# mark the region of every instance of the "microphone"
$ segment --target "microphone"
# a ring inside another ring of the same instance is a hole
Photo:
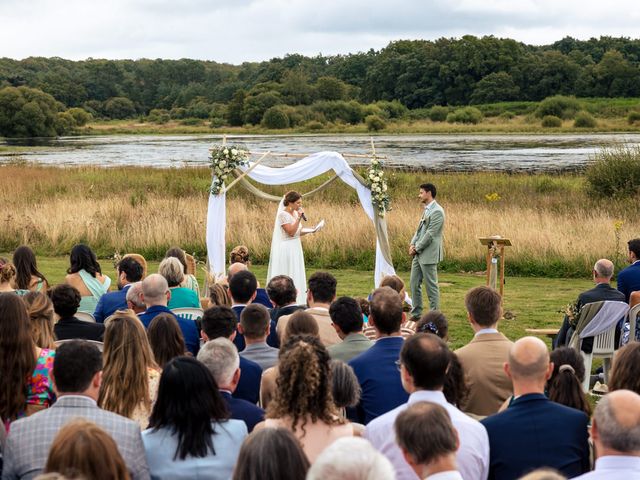
[[[301,214],[301,216],[302,220],[306,222],[307,220],[306,216],[305,215],[303,211]]]

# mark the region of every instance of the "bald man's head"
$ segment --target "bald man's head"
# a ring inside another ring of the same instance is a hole
[[[521,380],[545,380],[549,365],[549,355],[547,347],[543,341],[535,337],[523,337],[514,343],[510,350],[508,361],[511,374],[514,381]]]
[[[594,418],[597,440],[600,444],[609,449],[614,450],[622,454],[629,454],[640,456],[640,395],[628,390],[617,390],[604,396],[597,405],[594,414]]]
[[[162,305],[166,306],[168,301],[167,294],[169,292],[169,288],[166,278],[159,274],[151,274],[142,281],[142,289],[143,299],[146,306]]]
[[[248,268],[246,264],[238,262],[231,264],[228,270],[227,280],[231,280],[229,279],[234,276],[237,272],[248,270]]]
[[[602,279],[606,279],[608,282],[612,278],[614,271],[614,264],[610,260],[606,259],[599,259],[594,266],[594,271],[597,277]]]

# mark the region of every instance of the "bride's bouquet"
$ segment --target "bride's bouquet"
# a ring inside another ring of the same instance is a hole
[[[215,145],[210,148],[210,167],[212,168],[214,176],[210,190],[212,195],[217,195],[222,189],[228,177],[238,166],[248,166],[249,151],[245,148],[240,146],[228,145]]]

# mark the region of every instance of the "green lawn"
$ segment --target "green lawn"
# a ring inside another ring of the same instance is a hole
[[[592,284],[588,279],[569,279],[522,277],[507,277],[505,281],[505,293],[504,306],[509,318],[502,321],[499,329],[512,340],[526,335],[525,328],[542,328],[559,327],[563,315],[558,311],[570,301],[574,301],[579,293],[590,288]],[[472,332],[467,322],[464,306],[464,295],[470,288],[485,284],[485,277],[479,275],[442,273],[439,279],[441,286],[441,309],[446,315],[450,324],[450,338],[452,348],[457,348],[468,342],[472,336]],[[338,270],[327,270],[338,279],[338,296],[367,296],[373,288],[373,272],[359,270],[342,269]],[[68,259],[64,257],[38,257],[38,265],[52,284],[61,282],[68,267]],[[264,286],[267,270],[267,265],[256,265],[251,268],[257,276],[260,283]],[[111,277],[115,287],[115,271],[112,262],[108,260],[100,261],[104,273]],[[157,271],[158,262],[150,261],[148,268],[149,273]],[[397,272],[408,286],[409,271]],[[197,274],[201,286],[204,281],[204,273],[201,269]],[[0,252],[0,256],[11,257]],[[309,276],[313,271],[307,271]]]

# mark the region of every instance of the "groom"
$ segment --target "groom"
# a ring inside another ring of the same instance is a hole
[[[431,310],[437,310],[439,306],[439,291],[437,273],[437,265],[443,258],[443,250],[442,239],[445,215],[442,207],[435,201],[436,193],[436,186],[430,183],[421,184],[418,197],[424,206],[424,211],[417,229],[410,243],[409,254],[413,257],[410,280],[410,287],[413,304],[411,315],[412,319],[419,319],[422,314],[422,300],[421,285],[424,280]]]

